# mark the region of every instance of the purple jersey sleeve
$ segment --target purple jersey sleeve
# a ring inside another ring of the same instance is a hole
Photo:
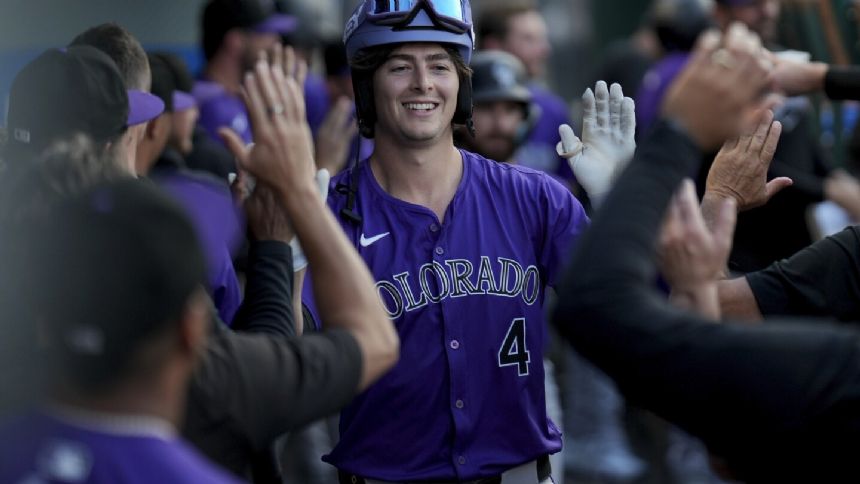
[[[469,480],[498,475],[505,470],[562,448],[560,432],[546,414],[542,352],[546,341],[543,302],[547,285],[556,279],[570,244],[589,223],[584,211],[569,191],[545,173],[514,165],[497,163],[463,151],[463,177],[442,222],[429,209],[391,197],[378,185],[366,162],[359,165],[356,208],[364,222],[355,226],[338,215],[347,198],[336,190],[330,190],[329,205],[376,280],[376,289],[401,338],[401,359],[394,368],[341,412],[341,441],[324,460],[348,472],[380,480]],[[349,169],[333,179],[332,186],[349,181]]]
[[[209,136],[216,141],[221,142],[218,129],[225,127],[233,129],[245,143],[250,143],[252,140],[250,123],[243,103],[239,97],[230,93],[217,83],[203,80],[195,83],[192,93],[197,101],[200,114],[197,123],[204,128]]]

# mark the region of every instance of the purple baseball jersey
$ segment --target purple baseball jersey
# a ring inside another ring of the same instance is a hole
[[[180,203],[194,226],[206,257],[208,274],[208,290],[222,321],[229,325],[232,321],[241,303],[242,297],[238,280],[233,264],[233,258],[243,240],[245,222],[241,210],[234,202],[226,183],[207,174],[169,167],[153,169],[150,175],[153,181]]]
[[[345,471],[372,478],[392,481],[433,479],[458,480],[495,476],[515,466],[561,449],[561,433],[546,413],[542,354],[546,338],[543,304],[546,286],[557,279],[571,243],[589,223],[581,206],[566,188],[546,174],[525,167],[497,163],[463,150],[463,177],[441,223],[430,209],[393,198],[379,186],[366,160],[359,165],[357,206],[364,220],[359,228],[342,219],[340,223],[375,277],[377,291],[402,340],[399,364],[341,412],[340,442],[324,460]],[[347,198],[331,189],[328,205],[338,214]],[[349,169],[332,180],[333,185],[349,182]]]
[[[556,153],[556,146],[560,139],[558,128],[561,124],[573,125],[570,119],[567,106],[561,98],[534,83],[529,88],[534,103],[540,107],[541,113],[537,122],[526,141],[517,151],[514,155],[514,159],[521,165],[551,174],[563,180],[573,180],[573,174],[567,161]]]
[[[146,484],[157,483],[167,484],[202,483],[224,484],[241,482],[210,463],[188,445],[161,428],[133,429],[116,427],[109,422],[96,428],[75,424],[44,414],[33,414],[16,419],[0,428],[0,483]]]
[[[240,97],[231,93],[215,82],[204,80],[198,80],[193,87],[192,93],[199,106],[200,113],[198,123],[204,128],[211,138],[222,142],[217,132],[220,127],[230,127],[240,136],[245,143],[252,143],[252,136],[251,127],[246,108]],[[315,74],[308,74],[304,87],[304,91],[306,103],[306,117],[314,135],[322,123],[329,108],[329,101],[324,80]]]

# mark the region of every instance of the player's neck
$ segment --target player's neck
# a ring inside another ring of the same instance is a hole
[[[387,193],[399,199],[430,208],[442,222],[444,214],[458,187],[463,173],[462,156],[452,143],[436,143],[431,146],[421,147],[405,147],[394,143],[385,137],[380,137],[376,142],[371,161],[371,169],[376,180]]]

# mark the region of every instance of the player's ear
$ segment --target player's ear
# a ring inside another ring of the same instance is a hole
[[[188,299],[180,317],[179,326],[179,347],[182,354],[195,361],[201,353],[206,343],[213,314],[212,303],[203,287],[199,287]]]

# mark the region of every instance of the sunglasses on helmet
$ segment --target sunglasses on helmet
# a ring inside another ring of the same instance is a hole
[[[468,8],[464,3],[469,0],[375,0],[371,2],[372,7],[367,14],[367,19],[378,25],[406,25],[414,19],[420,8],[424,8],[431,20],[441,27],[454,33],[462,34],[470,31],[471,27],[466,18],[466,12]]]

